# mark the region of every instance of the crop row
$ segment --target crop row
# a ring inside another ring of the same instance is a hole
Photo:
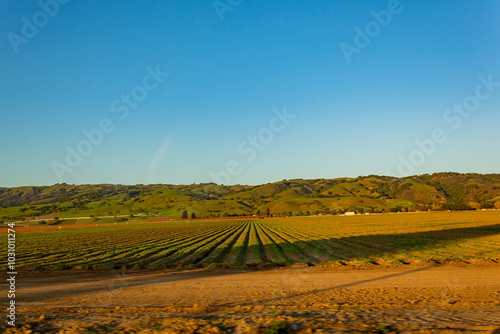
[[[156,267],[243,266],[283,265],[300,262],[305,264],[328,263],[344,265],[355,262],[369,264],[396,263],[408,263],[422,261],[467,261],[475,258],[497,260],[500,256],[500,230],[497,222],[500,215],[486,215],[471,222],[469,215],[438,216],[433,223],[431,214],[415,215],[384,215],[369,217],[294,218],[176,222],[141,224],[72,230],[72,229],[18,234],[17,261],[20,268],[109,268],[127,266]]]

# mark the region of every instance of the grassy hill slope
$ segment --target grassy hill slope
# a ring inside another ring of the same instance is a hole
[[[299,215],[341,213],[346,211],[369,212],[463,209],[471,209],[500,207],[500,174],[477,174],[437,173],[401,178],[373,175],[355,178],[322,179],[306,180],[301,179],[287,180],[255,186],[239,185],[232,186],[218,185],[213,183],[184,185],[116,185],[111,184],[83,185],[56,184],[52,186],[34,187],[0,188],[0,219],[27,218],[57,213],[61,217],[98,216],[113,216],[137,214],[152,214],[179,219],[183,211],[194,212],[197,217],[264,214],[269,210],[273,214]]]

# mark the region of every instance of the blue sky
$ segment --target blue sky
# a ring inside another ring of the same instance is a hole
[[[0,94],[1,144],[0,186],[105,183],[134,184],[164,183],[185,184],[204,182],[235,184],[257,184],[293,178],[329,178],[375,174],[402,176],[443,171],[500,173],[500,158],[498,154],[500,110],[500,1],[443,1],[250,1],[246,0],[196,1],[26,1],[6,0],[0,6]],[[466,103],[471,111],[458,114],[452,107]],[[94,144],[83,134],[84,130],[95,134]],[[431,136],[434,130],[442,130],[438,139]],[[346,56],[346,45],[357,51]],[[106,133],[99,128],[104,121]]]

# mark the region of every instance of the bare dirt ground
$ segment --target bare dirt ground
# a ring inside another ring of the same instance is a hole
[[[500,333],[500,265],[486,267],[470,266],[413,267],[389,269],[335,270],[319,267],[300,267],[262,271],[228,270],[157,271],[69,272],[19,273],[17,277],[16,299],[17,303],[17,326],[13,329],[3,320],[0,331],[6,333],[264,333],[274,328],[276,333]]]

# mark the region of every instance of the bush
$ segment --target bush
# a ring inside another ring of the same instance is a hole
[[[43,225],[47,225],[47,222],[44,220],[40,221],[39,220],[38,224]]]
[[[288,333],[288,327],[286,322],[284,321],[272,321],[266,331],[266,334],[271,334]]]
[[[49,223],[48,221],[48,225],[57,225],[61,223],[62,222],[58,219],[56,220],[55,218],[53,221],[52,219]]]

